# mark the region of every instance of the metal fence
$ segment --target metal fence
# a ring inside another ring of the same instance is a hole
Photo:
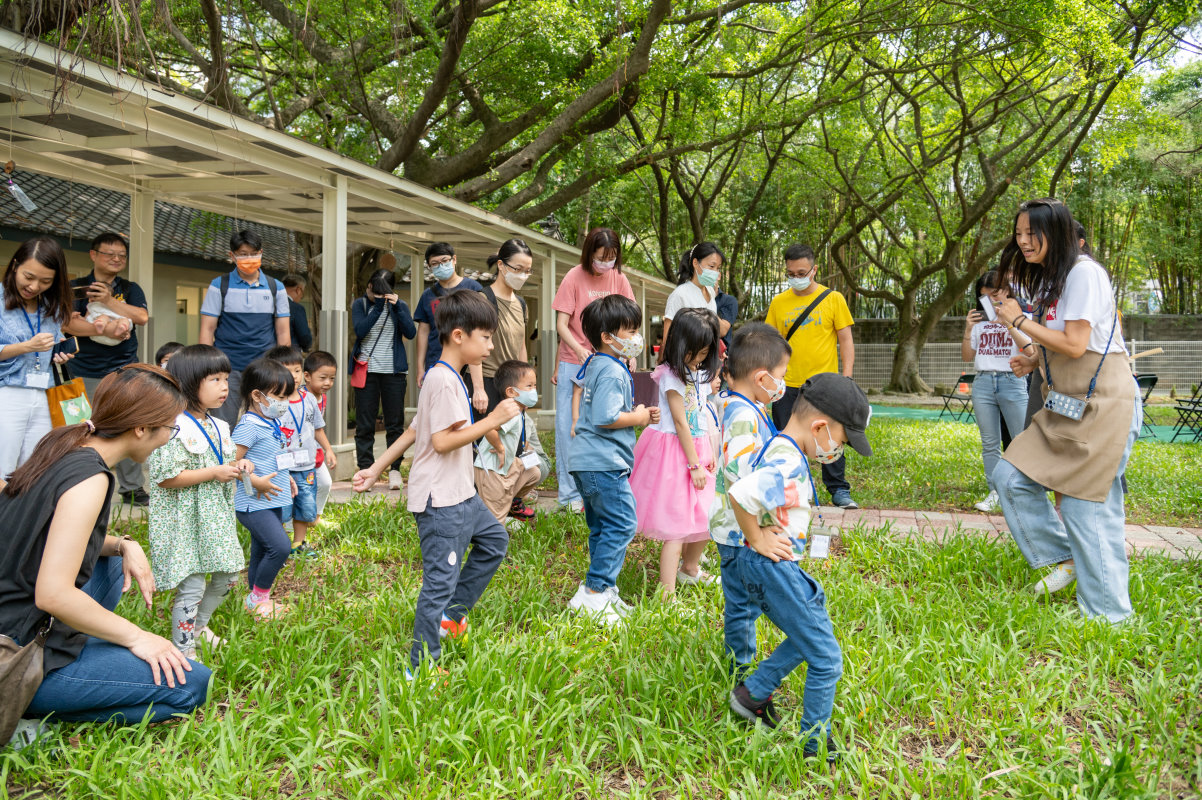
[[[1174,385],[1178,395],[1188,396],[1202,379],[1202,341],[1164,341],[1130,340],[1128,344],[1129,351],[1135,353],[1156,348],[1163,348],[1164,353],[1139,359],[1135,363],[1135,369],[1140,375],[1154,374],[1158,377],[1155,394],[1167,394]],[[919,373],[930,386],[952,386],[961,374],[973,371],[972,363],[961,361],[960,343],[928,343],[923,349],[919,359]],[[882,388],[888,384],[892,368],[894,344],[857,344],[855,350],[854,379],[865,389]]]

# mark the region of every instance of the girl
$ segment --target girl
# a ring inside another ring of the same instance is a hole
[[[980,310],[973,310],[968,315],[962,345],[963,361],[974,361],[975,375],[972,386],[973,407],[981,438],[983,463],[989,494],[974,507],[985,513],[996,513],[999,508],[998,495],[991,476],[1001,453],[1001,423],[1004,418],[1008,430],[1017,432],[1022,430],[1028,398],[1026,381],[1013,373],[1009,361],[1024,351],[1022,346],[1031,344],[1027,338],[1007,327],[998,318],[990,322]],[[993,308],[1011,295],[1002,284],[997,270],[990,270],[977,280],[974,298],[980,297]],[[1025,352],[1034,352],[1032,347],[1027,347]]]
[[[223,641],[207,627],[212,614],[228,594],[245,562],[236,529],[233,507],[235,483],[242,469],[254,472],[251,461],[236,461],[236,450],[227,424],[208,413],[221,407],[228,394],[229,359],[213,346],[201,344],[182,348],[169,359],[168,372],[178,381],[187,403],[184,411],[175,419],[180,434],[152,454],[148,466],[150,481],[150,544],[156,584],[161,589],[177,588],[172,613],[173,643],[185,657],[195,660],[197,637],[215,646]]]
[[[290,476],[291,462],[287,461],[286,441],[278,420],[287,413],[295,384],[290,369],[275,361],[260,357],[247,367],[241,378],[241,417],[233,433],[237,460],[249,458],[255,469],[249,477],[254,493],[248,493],[241,479],[236,485],[235,506],[237,520],[251,533],[251,552],[248,568],[248,584],[250,591],[245,602],[246,609],[259,620],[272,618],[287,612],[289,607],[271,600],[270,593],[277,574],[287,560],[291,549],[291,539],[283,528],[283,510],[290,508],[297,489]]]
[[[677,580],[692,585],[715,582],[714,577],[700,570],[700,559],[709,535],[708,513],[714,496],[714,459],[705,419],[710,384],[718,368],[719,321],[715,313],[704,309],[685,309],[678,312],[664,343],[664,362],[651,374],[659,386],[659,407],[669,409],[658,424],[646,427],[637,443],[630,483],[634,491],[638,529],[648,538],[663,540],[660,562],[660,580],[665,595],[674,594]]]

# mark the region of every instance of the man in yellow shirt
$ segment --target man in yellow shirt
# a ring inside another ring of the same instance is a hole
[[[813,281],[817,270],[813,248],[802,244],[792,244],[784,252],[786,279],[790,288],[773,297],[765,322],[775,328],[786,338],[793,351],[785,377],[784,394],[772,406],[773,422],[782,429],[788,420],[802,385],[813,375],[825,372],[840,372],[840,356],[842,361],[842,375],[851,378],[855,355],[851,327],[854,323],[843,294]],[[845,478],[845,459],[834,445],[819,441],[817,445],[820,459],[824,451],[837,449],[840,453],[836,460],[822,464],[823,481],[835,505],[844,508],[858,508],[850,493],[850,486]]]

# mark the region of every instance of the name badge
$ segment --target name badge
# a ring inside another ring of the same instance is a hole
[[[28,388],[45,389],[49,388],[50,382],[50,375],[48,372],[34,371],[26,374],[26,379],[25,383]]]
[[[826,526],[816,526],[811,529],[809,540],[810,538],[809,557],[813,559],[826,559],[829,555],[829,549],[830,541],[833,530]]]
[[[540,467],[540,460],[537,452],[530,451],[520,455],[520,460],[524,468],[531,469]]]
[[[295,465],[295,453],[291,452],[285,452],[277,455],[276,459],[277,470],[291,470]]]
[[[298,469],[305,468],[309,468],[313,466],[313,460],[307,450],[302,450],[292,452],[293,460],[293,467]]]

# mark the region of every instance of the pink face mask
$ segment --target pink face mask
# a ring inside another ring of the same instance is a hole
[[[594,270],[599,273],[604,273],[613,269],[616,265],[616,260],[603,261],[593,260],[593,266]]]

